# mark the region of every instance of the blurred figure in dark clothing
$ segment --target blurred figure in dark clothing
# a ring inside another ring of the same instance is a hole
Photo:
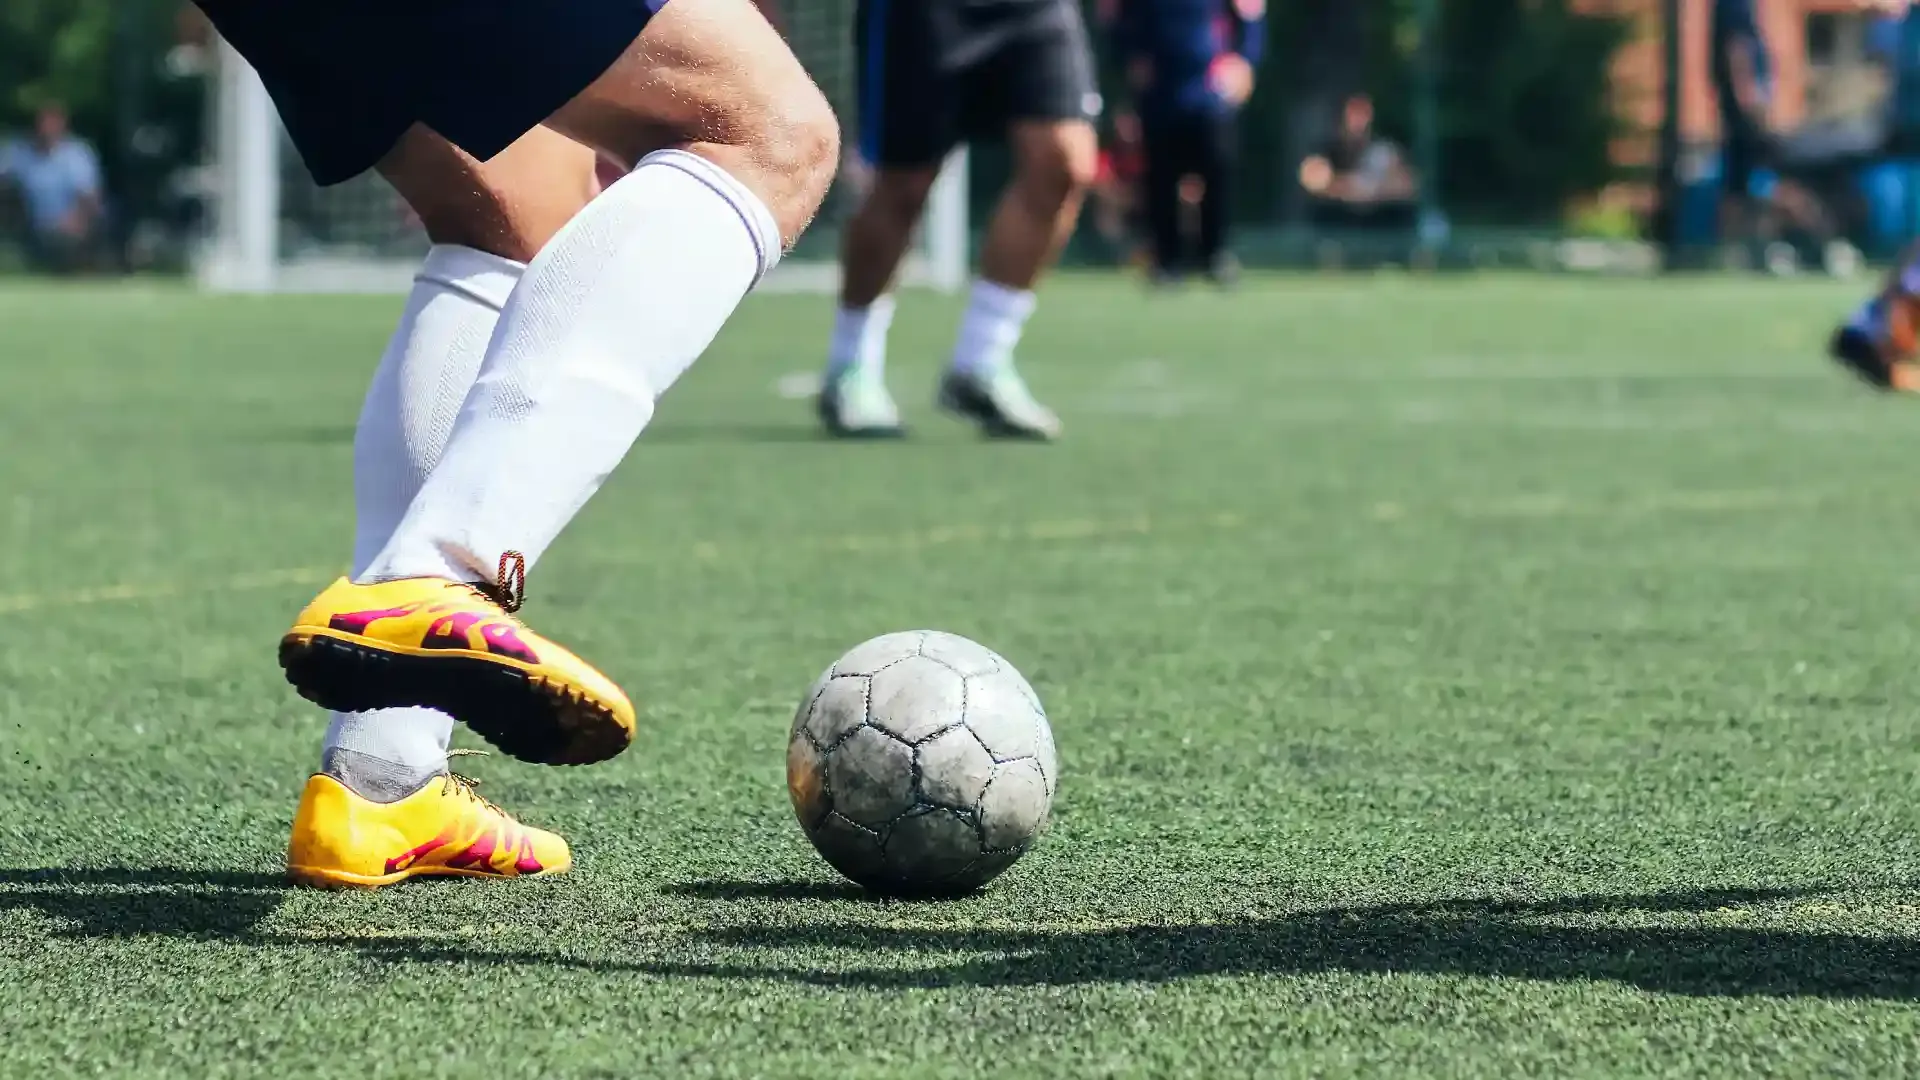
[[[1374,132],[1374,105],[1366,95],[1355,95],[1344,103],[1338,131],[1326,147],[1302,161],[1299,182],[1312,198],[1312,218],[1316,225],[1352,228],[1412,228],[1416,217],[1417,182],[1399,146]]]
[[[1180,191],[1182,180],[1194,176],[1204,186],[1193,262],[1221,284],[1236,279],[1238,266],[1228,247],[1233,172],[1237,149],[1237,116],[1254,88],[1254,73],[1264,46],[1265,0],[1120,0],[1116,14],[1116,31],[1141,119],[1147,160],[1144,193],[1146,216],[1152,238],[1154,275],[1160,281],[1174,281],[1189,265],[1181,226]]]
[[[1713,0],[1711,15],[1711,74],[1720,116],[1723,141],[1722,177],[1725,197],[1722,206],[1723,240],[1734,241],[1752,237],[1761,229],[1763,215],[1778,183],[1768,116],[1772,85],[1772,66],[1769,49],[1757,21],[1753,0]]]

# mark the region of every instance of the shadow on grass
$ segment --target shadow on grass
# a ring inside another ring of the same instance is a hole
[[[885,898],[850,883],[804,880],[772,881],[703,880],[665,885],[661,891],[666,894],[705,900],[737,902],[752,901],[817,902],[835,900],[887,902]]]
[[[0,909],[35,909],[58,921],[58,936],[105,938],[154,935],[265,945],[350,949],[375,962],[543,967],[731,982],[779,981],[851,989],[1048,986],[1165,981],[1203,975],[1418,974],[1626,984],[1649,991],[1696,996],[1920,1000],[1920,941],[1834,932],[1717,925],[1647,926],[1648,917],[1702,915],[1730,908],[1835,895],[1840,889],[1711,889],[1635,895],[1578,896],[1537,901],[1475,899],[1322,909],[1277,918],[1195,925],[1154,925],[1052,930],[882,927],[863,922],[740,925],[695,931],[684,940],[701,946],[799,954],[791,964],[649,962],[487,949],[484,942],[373,936],[295,937],[263,931],[259,925],[286,895],[279,875],[155,868],[0,870]],[[668,887],[670,893],[718,902],[771,900],[801,903],[862,898],[860,889],[839,883],[706,881]],[[916,965],[915,959],[967,957],[956,961]],[[841,964],[821,967],[822,951]]]
[[[1763,996],[1920,1000],[1920,942],[1837,933],[1729,926],[1666,927],[1590,925],[1603,918],[1641,922],[1645,916],[1712,912],[1726,907],[1820,896],[1832,890],[1704,890],[1633,896],[1577,897],[1536,902],[1461,901],[1320,910],[1279,918],[1207,925],[1142,926],[1062,931],[907,929],[850,924],[734,927],[701,935],[708,944],[758,950],[821,950],[890,957],[878,965],[853,964],[835,969],[737,964],[665,964],[646,967],[657,974],[720,979],[779,980],[831,987],[877,989],[971,986],[995,987],[1162,981],[1201,975],[1354,973],[1455,975],[1552,981],[1613,981],[1656,992],[1701,996]],[[904,958],[917,954],[980,954],[957,963],[916,967]]]
[[[247,939],[282,900],[288,884],[284,875],[180,869],[107,867],[0,870],[0,909],[35,909],[60,924],[55,933],[63,937],[108,938],[154,935],[202,939]]]

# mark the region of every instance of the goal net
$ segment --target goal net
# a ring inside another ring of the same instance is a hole
[[[297,156],[257,75],[230,47],[221,47],[208,158],[211,185],[210,228],[196,265],[200,285],[214,291],[353,292],[404,292],[428,244],[417,221],[387,183],[371,173],[326,189],[314,186]],[[855,0],[788,0],[785,27],[790,43],[831,101],[853,146],[858,96],[851,30]],[[922,229],[902,271],[903,285],[957,289],[967,277],[968,228],[965,157],[960,151],[948,163],[932,197]],[[836,287],[839,228],[858,200],[865,168],[849,155],[816,222],[762,288],[829,292]]]

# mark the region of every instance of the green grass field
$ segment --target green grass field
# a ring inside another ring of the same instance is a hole
[[[174,291],[17,288],[0,299],[0,1074],[176,1076],[1118,1076],[1903,1075],[1920,1068],[1920,570],[1920,412],[1847,383],[1817,357],[1824,331],[1860,287],[1748,281],[1260,279],[1236,296],[1147,297],[1120,280],[1078,277],[1050,286],[1027,342],[1025,368],[1070,424],[1058,448],[986,445],[923,407],[957,314],[952,302],[909,298],[895,327],[894,378],[919,427],[902,446],[823,443],[781,380],[815,365],[830,314],[819,298],[757,297],[665,407],[625,467],[535,574],[531,620],[603,663],[643,704],[644,735],[627,755],[595,769],[544,770],[496,757],[475,766],[491,798],[573,839],[577,873],[526,885],[424,884],[365,895],[292,891],[278,877],[287,824],[325,723],[281,682],[273,646],[290,616],[346,559],[352,420],[395,300],[200,297]],[[1019,663],[1050,707],[1065,774],[1052,834],[982,897],[931,905],[876,902],[837,882],[792,822],[782,779],[787,725],[806,684],[843,649],[878,632],[921,625],[973,635]]]

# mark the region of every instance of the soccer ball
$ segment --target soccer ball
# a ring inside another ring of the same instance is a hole
[[[897,895],[953,895],[979,888],[1019,859],[1045,828],[1058,779],[1056,752],[1048,720],[1031,686],[1004,658],[971,640],[935,630],[882,635],[855,648],[833,664],[810,688],[793,721],[788,751],[788,788],[800,824],[819,853],[842,874],[871,890]]]

